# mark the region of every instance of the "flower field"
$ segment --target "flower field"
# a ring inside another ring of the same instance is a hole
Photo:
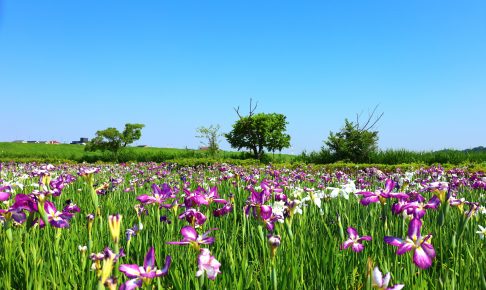
[[[0,289],[351,289],[486,289],[486,265],[485,242],[486,210],[485,206],[486,174],[482,172],[469,172],[460,168],[445,170],[439,167],[383,172],[375,168],[360,170],[353,169],[329,172],[324,169],[303,167],[294,169],[266,166],[238,166],[223,164],[208,166],[185,167],[162,163],[130,163],[98,165],[72,164],[0,163]]]

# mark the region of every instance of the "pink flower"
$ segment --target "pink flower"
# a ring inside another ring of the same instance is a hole
[[[404,286],[403,284],[399,284],[388,287],[391,277],[390,273],[386,273],[384,277],[378,267],[375,267],[372,273],[372,287],[381,290],[399,290],[403,288]]]
[[[206,273],[208,278],[212,280],[215,280],[216,276],[221,273],[219,269],[221,265],[215,258],[216,257],[212,256],[209,250],[205,248],[202,248],[198,257],[198,270],[196,273],[196,277],[202,276],[205,271]]]
[[[398,247],[397,255],[402,255],[409,251],[413,251],[413,261],[419,268],[424,269],[429,268],[432,264],[432,262],[436,255],[434,248],[430,242],[431,236],[430,234],[426,236],[422,236],[420,232],[422,224],[420,219],[415,218],[410,221],[408,233],[406,239],[401,239],[394,237],[389,236],[385,236],[384,241],[390,245]]]
[[[341,250],[346,249],[351,246],[352,246],[352,250],[355,252],[361,252],[364,248],[363,244],[362,246],[362,241],[371,241],[373,237],[369,236],[365,236],[361,237],[358,234],[357,230],[351,227],[348,227],[347,231],[349,236],[348,240],[345,241],[341,246]]]

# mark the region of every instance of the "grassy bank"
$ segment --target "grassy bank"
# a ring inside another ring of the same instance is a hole
[[[37,161],[54,162],[61,161],[84,162],[110,162],[114,161],[125,162],[131,161],[146,162],[152,161],[157,162],[161,162],[186,159],[213,159],[217,161],[232,160],[243,160],[250,159],[249,154],[242,152],[237,152],[221,151],[216,156],[212,156],[205,150],[167,148],[143,147],[131,147],[123,149],[116,157],[110,152],[84,152],[84,145],[58,144],[28,144],[20,143],[0,142],[0,161],[21,161],[25,162],[32,161]],[[295,160],[295,156],[284,154],[268,154],[265,161],[278,162],[291,162]]]

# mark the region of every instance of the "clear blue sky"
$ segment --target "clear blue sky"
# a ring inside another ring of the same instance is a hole
[[[352,118],[361,111],[365,113],[377,104],[385,114],[378,127],[381,148],[403,148],[417,150],[452,148],[462,149],[486,144],[486,1],[361,1],[139,1],[44,1],[0,0],[0,97],[1,119],[0,141],[10,141],[15,139],[72,141],[82,137],[93,137],[96,130],[112,126],[120,128],[127,122],[147,124],[139,143],[162,147],[196,148],[199,144],[195,131],[197,127],[220,123],[223,132],[228,132],[237,117],[232,107],[247,108],[250,97],[259,102],[257,111],[284,113],[288,118],[292,147],[288,152],[319,149],[330,132],[341,129],[345,117]],[[221,146],[227,150],[230,146],[223,140]]]

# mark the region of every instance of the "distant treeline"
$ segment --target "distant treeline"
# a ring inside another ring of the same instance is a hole
[[[477,163],[486,162],[486,148],[482,147],[479,147],[462,151],[460,150],[446,150],[419,152],[406,150],[402,149],[398,150],[388,150],[373,152],[369,155],[369,159],[365,163],[376,164],[387,164],[391,165],[395,164],[414,163],[422,163],[427,165],[438,164],[452,164]],[[305,152],[298,156],[302,162],[318,164],[327,164],[341,161],[345,162],[349,160],[336,160],[334,156],[330,151],[322,150],[323,151],[307,153]]]
[[[241,164],[252,163],[330,164],[335,163],[349,163],[349,160],[337,160],[331,152],[325,150],[297,155],[267,153],[260,161],[252,159],[252,154],[244,152],[238,152],[220,151],[214,156],[203,150],[163,148],[127,148],[121,151],[116,155],[110,152],[84,152],[84,146],[78,145],[65,145],[0,143],[0,161],[19,161],[26,162],[30,161],[59,162],[65,161],[94,163],[99,162],[182,162],[189,164],[209,163],[215,161]],[[448,164],[457,165],[471,163],[486,163],[486,148],[481,147],[465,150],[446,150],[423,152],[418,152],[406,150],[387,150],[374,152],[370,154],[368,159],[362,162],[368,164],[382,164],[386,165],[407,164],[422,164],[426,165],[441,164]]]

